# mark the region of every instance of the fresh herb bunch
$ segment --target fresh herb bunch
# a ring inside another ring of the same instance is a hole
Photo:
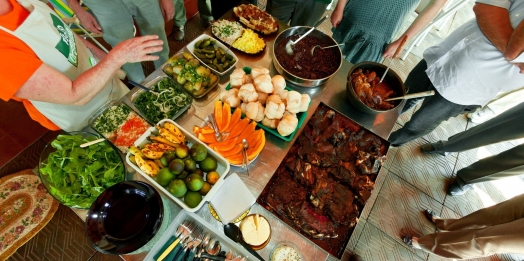
[[[57,150],[50,153],[47,158],[42,164],[39,170],[42,177],[47,182],[48,192],[63,204],[67,206],[79,208],[89,208],[98,196],[107,188],[119,182],[124,181],[125,169],[121,158],[118,152],[107,142],[102,142],[83,148],[78,147],[82,144],[94,140],[96,136],[85,138],[80,134],[72,135],[59,135],[50,145]]]
[[[179,111],[192,102],[192,98],[179,87],[175,85],[173,81],[168,78],[164,78],[152,87],[150,89],[160,94],[158,95],[148,92],[144,92],[140,94],[140,96],[135,99],[134,104],[151,123],[156,123],[164,119],[172,119]]]
[[[116,105],[110,107],[106,110],[94,121],[93,126],[99,132],[104,134],[108,134],[114,132],[128,117],[130,112],[130,108],[124,105]]]

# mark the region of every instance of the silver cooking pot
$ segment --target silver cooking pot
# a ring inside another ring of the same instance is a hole
[[[284,77],[288,81],[296,85],[304,87],[316,87],[325,83],[331,79],[338,71],[341,67],[343,58],[341,52],[340,47],[336,47],[340,55],[340,63],[337,69],[330,75],[324,78],[318,79],[310,79],[302,78],[291,73],[282,66],[277,59],[275,54],[275,50],[280,42],[281,41],[285,41],[287,42],[286,38],[293,35],[302,35],[312,28],[308,26],[297,26],[295,27],[291,27],[281,32],[276,38],[273,45],[272,57],[273,63],[278,73]],[[333,38],[319,30],[315,29],[308,35],[313,36],[318,38],[328,45],[336,45],[337,43]]]

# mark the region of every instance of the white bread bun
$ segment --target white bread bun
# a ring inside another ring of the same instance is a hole
[[[302,95],[299,92],[295,91],[289,91],[286,101],[287,101],[286,106],[286,110],[287,110],[293,113],[297,113],[300,112]]]
[[[231,73],[230,78],[230,83],[233,88],[238,88],[244,84],[246,83],[246,73],[241,68],[237,68]]]
[[[238,93],[239,98],[244,102],[248,103],[250,102],[254,102],[258,100],[258,95],[253,84],[245,84],[241,86]]]
[[[287,136],[294,132],[297,127],[298,123],[298,120],[296,116],[291,115],[287,115],[282,118],[282,120],[278,123],[277,128],[277,130],[281,136]]]
[[[265,113],[264,111],[264,113],[267,118],[272,119],[280,119],[282,118],[285,111],[285,105],[282,103],[277,103],[270,101],[266,103]]]
[[[268,94],[263,92],[257,92],[258,94],[258,102],[259,102],[263,105],[267,104],[266,103],[267,97],[268,99]]]
[[[270,72],[269,71],[267,68],[256,67],[251,70],[251,74],[254,79],[260,75],[265,74],[269,75]]]
[[[289,115],[296,117],[296,114],[288,111],[286,110],[283,115],[284,118],[286,116]]]
[[[263,120],[264,116],[264,107],[259,103],[261,102],[251,102],[246,105],[246,117],[247,117],[257,122],[259,122]]]
[[[272,129],[276,129],[280,120],[281,119],[270,119],[266,117],[264,117],[264,118],[261,122],[263,125],[268,127]]]
[[[254,80],[251,74],[247,74],[249,75],[246,75],[246,79],[245,84],[250,83],[254,83]]]
[[[283,101],[280,97],[279,95],[272,95],[268,96],[268,97],[266,101],[266,103],[269,102],[279,103],[283,103]]]
[[[243,111],[244,115],[247,110],[247,103],[241,102],[240,106],[242,113]]]
[[[270,76],[266,74],[263,74],[258,76],[254,79],[254,83],[256,90],[260,92],[271,93],[273,92],[273,87]]]
[[[221,99],[223,102],[227,102],[233,108],[238,107],[240,104],[240,99],[238,96],[239,89],[233,88],[231,88],[231,89],[225,92]]]
[[[289,91],[288,90],[284,90],[282,91],[278,94],[286,106],[287,106],[287,98],[289,94]]]
[[[310,96],[307,94],[302,94],[301,97],[301,105],[299,110],[300,112],[304,112],[307,111],[311,100]]]
[[[273,94],[278,94],[285,89],[286,85],[285,78],[280,75],[274,75],[271,80],[273,85]]]

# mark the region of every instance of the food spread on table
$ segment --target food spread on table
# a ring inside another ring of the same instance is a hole
[[[128,148],[133,145],[133,144],[151,125],[137,114],[130,108],[126,105],[122,103],[111,105],[104,110],[99,116],[95,118],[91,125],[94,129],[100,133],[124,153],[127,153]]]
[[[152,123],[158,122],[163,119],[174,119],[184,111],[188,109],[192,102],[192,98],[187,93],[182,90],[170,79],[164,76],[159,82],[153,85],[150,89],[156,92],[157,94],[150,92],[141,92],[133,101],[134,106]]]
[[[196,98],[202,97],[210,91],[218,82],[219,76],[211,72],[210,69],[202,66],[198,60],[193,57],[190,53],[185,52],[180,55],[176,55],[172,57],[167,61],[167,65],[163,67],[163,71],[180,85],[192,96]]]
[[[225,48],[218,46],[217,41],[210,37],[203,37],[203,38],[195,42],[192,49],[192,53],[202,62],[213,70],[219,73],[225,72],[235,64],[237,60],[232,53],[225,53],[230,48]]]
[[[241,4],[233,9],[234,13],[239,19],[241,23],[254,30],[262,33],[267,35],[276,32],[278,29],[278,22],[268,13],[262,10],[256,6],[251,4]]]
[[[266,44],[264,39],[260,38],[259,35],[250,29],[246,29],[242,28],[238,22],[234,22],[222,19],[217,21],[212,24],[212,31],[215,36],[222,41],[230,45],[234,48],[245,53],[252,54],[256,54],[260,52],[265,48]]]
[[[381,110],[387,110],[391,109],[395,107],[395,101],[385,101],[386,99],[391,98],[396,94],[391,88],[385,81],[381,82],[375,71],[368,71],[364,72],[361,68],[353,72],[350,78],[353,87],[356,94],[361,101],[369,107],[374,109]]]
[[[383,162],[388,148],[387,142],[325,105],[321,104],[312,116],[270,180],[256,201],[290,226],[334,256],[340,258],[359,215],[370,195],[374,185],[374,181]]]

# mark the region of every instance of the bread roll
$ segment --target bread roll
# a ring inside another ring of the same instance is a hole
[[[233,108],[238,107],[240,104],[240,99],[238,96],[239,89],[233,88],[231,88],[231,89],[225,92],[221,99],[223,102],[227,102]]]
[[[265,74],[269,75],[270,72],[269,71],[267,68],[256,67],[251,70],[251,74],[253,78],[254,79],[260,75]]]
[[[246,73],[241,68],[237,68],[231,73],[230,78],[230,83],[233,88],[238,88],[244,84],[246,83]]]
[[[259,103],[261,102],[251,102],[246,105],[246,117],[247,117],[257,122],[259,122],[263,120],[264,116],[264,107]]]
[[[254,78],[254,83],[256,90],[260,92],[271,93],[273,92],[273,87],[270,76],[266,74],[262,74]]]
[[[253,84],[245,84],[241,86],[238,93],[239,98],[245,103],[254,102],[258,100],[258,95],[256,91],[255,90],[255,86],[254,88]]]
[[[251,74],[247,75],[246,74],[246,79],[245,84],[250,83],[254,83],[254,80]]]
[[[280,120],[281,119],[270,119],[266,117],[265,116],[261,123],[265,126],[266,126],[272,129],[276,129]]]
[[[267,104],[266,103],[267,97],[268,99],[268,94],[263,92],[257,92],[258,94],[258,101],[263,105]]]
[[[289,91],[286,101],[287,101],[286,106],[286,110],[287,110],[293,113],[297,113],[300,112],[302,95],[299,92],[295,91]]]
[[[266,101],[266,103],[269,102],[279,103],[283,103],[283,101],[280,97],[279,95],[272,95],[268,96],[268,97]]]
[[[273,85],[273,94],[278,94],[285,89],[286,85],[285,79],[280,75],[274,75],[271,80]]]
[[[310,96],[307,94],[302,94],[301,99],[301,105],[299,110],[300,112],[304,112],[307,111],[311,100]]]
[[[297,127],[298,123],[298,120],[296,116],[290,115],[286,115],[286,116],[282,118],[282,120],[278,123],[277,128],[277,130],[281,136],[287,136],[294,132]]]
[[[283,116],[284,111],[285,113],[285,106],[282,102],[278,103],[277,103],[270,101],[266,103],[266,107],[264,113],[267,118],[272,119],[281,119]]]
[[[247,110],[246,106],[247,108],[247,103],[245,103],[241,102],[240,107],[243,113],[244,113],[244,115]]]
[[[285,105],[287,106],[287,99],[289,92],[288,90],[284,90],[282,91],[278,94],[282,100]]]

